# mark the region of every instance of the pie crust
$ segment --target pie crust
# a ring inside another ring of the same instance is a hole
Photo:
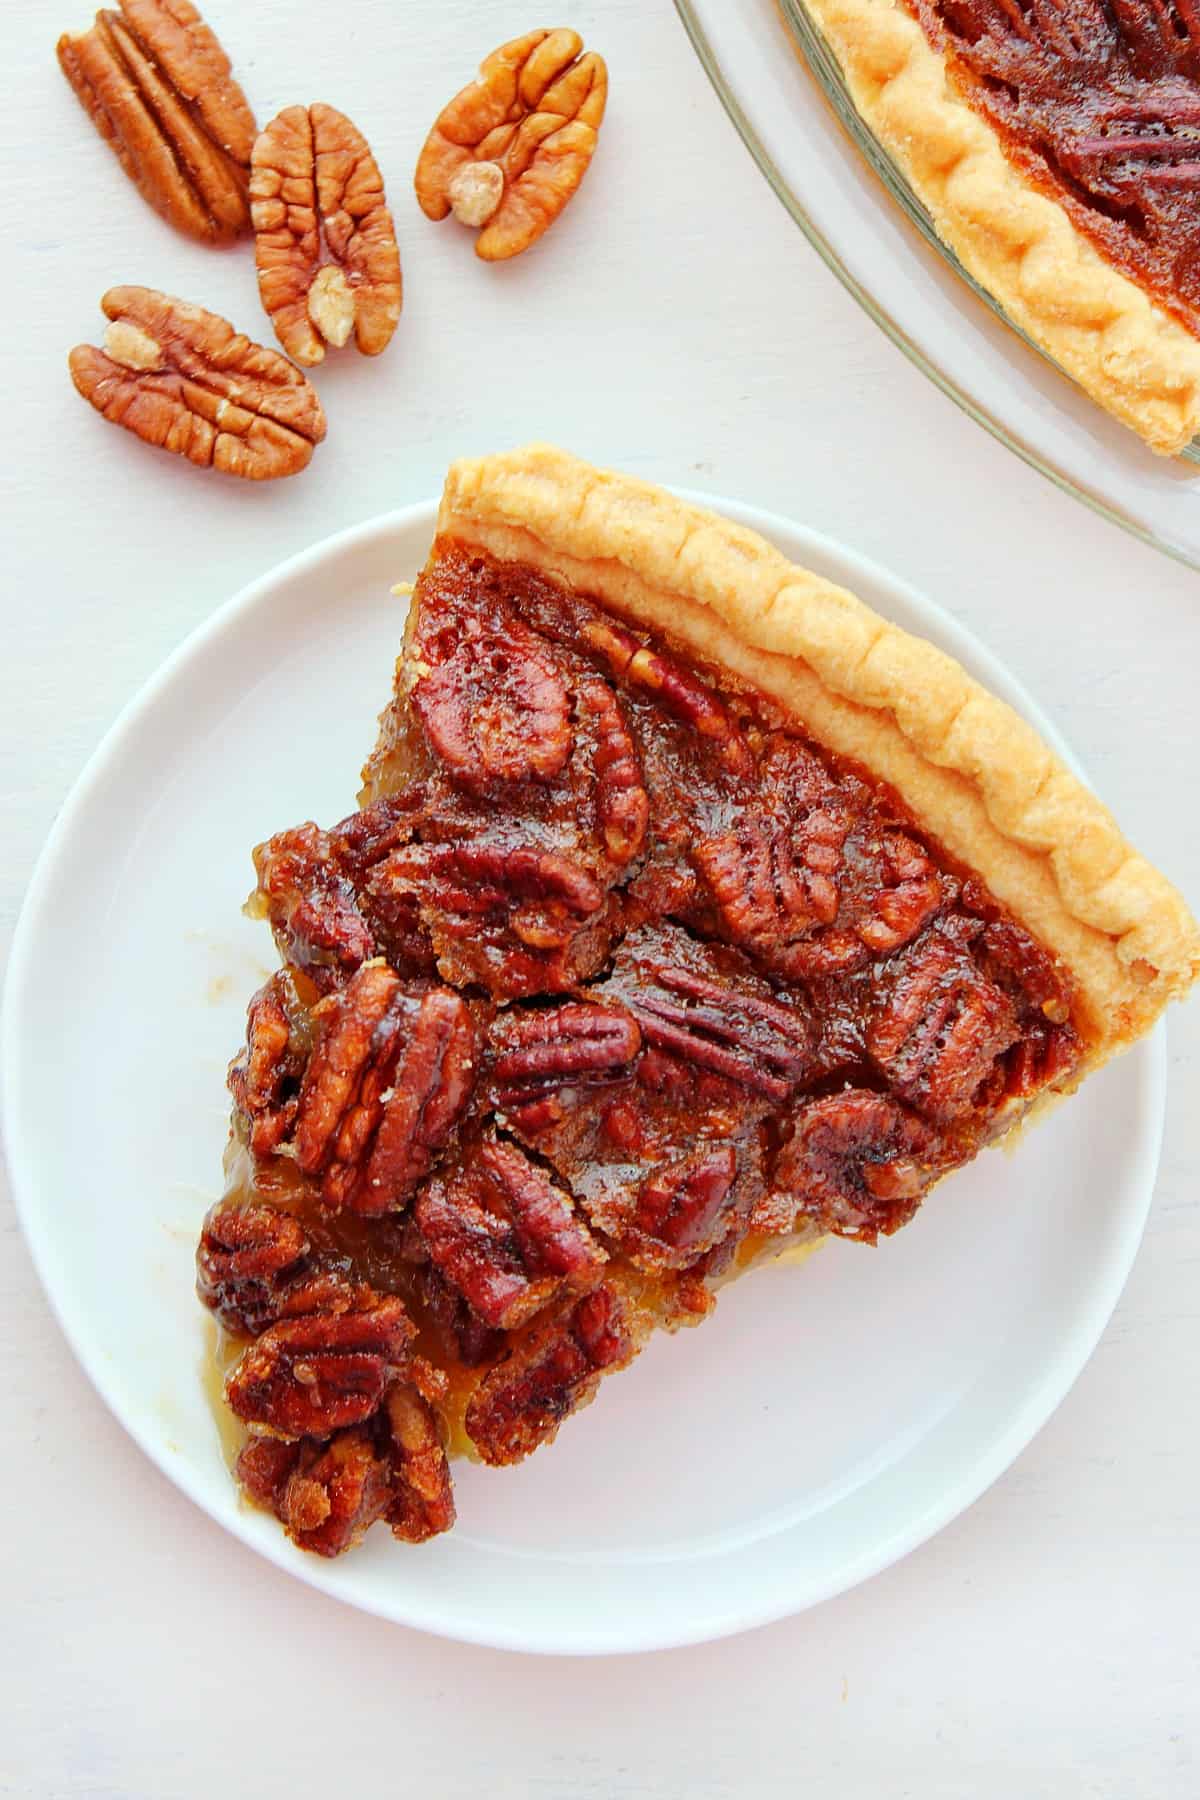
[[[957,93],[949,81],[944,58],[897,0],[805,0],[805,6],[840,63],[856,109],[904,173],[944,240],[975,280],[993,295],[1008,316],[1098,403],[1161,454],[1179,453],[1200,428],[1200,342],[1116,268],[1076,229],[1064,208],[1033,185],[1008,159],[998,132]]]
[[[1129,1046],[1200,976],[1200,930],[1180,894],[1125,840],[1112,815],[1023,720],[935,646],[886,622],[850,592],[790,562],[756,533],[628,476],[599,470],[551,446],[535,446],[457,463],[447,472],[438,532],[548,574],[753,684],[790,712],[810,737],[888,784],[950,856],[976,872],[1017,921],[1065,964],[1075,984],[1088,1029],[1089,1051],[1079,1077]]]

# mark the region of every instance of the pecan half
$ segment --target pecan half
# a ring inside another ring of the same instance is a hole
[[[327,833],[310,822],[279,833],[254,849],[257,887],[247,907],[253,916],[267,918],[282,958],[307,976],[321,994],[333,991],[369,957],[381,953],[396,971],[407,976],[432,975],[435,967],[432,947],[421,926],[414,897],[377,892],[372,873],[394,848],[410,840],[420,803],[412,789],[352,814]]]
[[[733,1145],[711,1145],[658,1170],[643,1182],[638,1194],[631,1224],[641,1236],[666,1246],[687,1261],[712,1247],[723,1234],[721,1215],[737,1172],[737,1156]]]
[[[842,975],[911,941],[943,904],[950,889],[925,851],[901,830],[880,831],[877,819],[855,807],[852,792],[840,793],[827,783],[824,790],[797,795],[783,791],[783,805],[746,811],[732,830],[700,841],[692,858],[714,901],[724,934],[767,967],[791,980]],[[814,760],[798,748],[789,758],[807,768]],[[782,760],[777,749],[767,767]]]
[[[900,1097],[933,1120],[949,1121],[969,1112],[976,1104],[1000,1057],[1019,1039],[1019,1025],[1012,1001],[975,963],[963,932],[933,929],[889,964],[876,982],[880,1001],[865,1034],[867,1051]]]
[[[302,1549],[330,1558],[354,1547],[376,1520],[384,1516],[393,1500],[391,1471],[387,1458],[380,1454],[370,1430],[359,1427],[336,1432],[326,1445],[301,1445],[295,1462],[273,1495],[273,1505],[289,1536]],[[238,1467],[245,1486],[251,1486],[242,1468],[247,1456],[244,1451]]]
[[[571,1002],[545,1009],[507,1012],[498,1019],[492,1034],[493,1055],[492,1078],[496,1105],[503,1109],[527,1109],[531,1104],[543,1101],[560,1088],[606,1080],[629,1066],[641,1046],[641,1033],[634,1019],[623,1011],[586,1002]]]
[[[296,1163],[306,1174],[321,1175],[324,1199],[368,1216],[400,1209],[427,1172],[467,1103],[475,1078],[477,1036],[469,1011],[458,993],[438,987],[416,997],[405,992],[396,974],[382,962],[365,963],[343,991],[324,1000],[313,1013],[318,1034],[298,1098],[294,1139]]]
[[[443,978],[458,984],[480,983],[497,1000],[569,989],[596,972],[608,954],[610,932],[604,909],[606,892],[592,873],[571,855],[509,840],[498,833],[471,839],[406,846],[377,867],[370,885],[377,904],[414,897],[435,949]]]
[[[311,1047],[308,1010],[301,1001],[291,969],[279,970],[253,997],[248,1008],[247,1043],[229,1067],[227,1082],[238,1114],[245,1123],[250,1147],[258,1155],[267,1155],[277,1148],[294,1125],[301,1081]]]
[[[424,1318],[447,1334],[452,1347],[451,1353],[466,1367],[474,1367],[493,1360],[505,1346],[504,1334],[487,1326],[480,1320],[460,1293],[451,1287],[429,1258],[427,1247],[414,1221],[412,1234],[414,1273],[414,1292],[423,1311]]]
[[[478,78],[458,93],[438,115],[419,157],[414,182],[418,200],[427,217],[438,221],[451,214],[470,227],[483,227],[475,245],[476,255],[490,262],[514,257],[532,245],[557,218],[581,183],[595,149],[607,97],[607,69],[595,53],[582,54],[582,40],[572,30],[535,30],[496,49],[481,65]]]
[[[515,1463],[555,1437],[562,1421],[593,1399],[603,1374],[630,1361],[639,1347],[629,1327],[622,1300],[613,1286],[605,1284],[535,1326],[510,1352],[483,1377],[466,1410],[464,1427],[483,1461],[494,1466]]]
[[[130,431],[146,443],[182,456],[197,465],[254,480],[276,479],[302,471],[325,434],[325,419],[318,396],[303,374],[278,353],[252,342],[218,315],[150,289],[128,286],[108,290],[100,304],[110,322],[103,349],[81,344],[70,353],[69,367],[76,389],[104,418]]]
[[[395,1383],[386,1396],[383,1416],[388,1426],[392,1485],[386,1518],[395,1538],[417,1544],[450,1529],[456,1520],[452,1479],[436,1412],[429,1396],[414,1380]]]
[[[399,321],[402,299],[400,256],[381,175],[366,140],[350,120],[330,106],[287,107],[262,132],[253,146],[250,194],[260,295],[282,345],[297,362],[307,366],[321,362],[327,345],[341,348],[353,333],[358,351],[373,356],[385,350]]]
[[[663,709],[712,745],[732,773],[747,774],[753,770],[753,757],[748,744],[728,708],[705,682],[668,654],[653,648],[608,618],[597,614],[583,624],[582,638],[603,655],[620,678],[653,694]]]
[[[810,1102],[800,1110],[792,1136],[777,1157],[772,1191],[750,1220],[751,1231],[792,1231],[798,1219],[810,1219],[822,1230],[873,1244],[880,1234],[891,1234],[911,1218],[938,1171],[938,1140],[925,1122],[889,1097],[867,1090],[851,1089]]]
[[[265,1509],[276,1510],[286,1481],[298,1464],[303,1448],[300,1442],[255,1435],[249,1438],[238,1456],[236,1470],[238,1481],[253,1503]]]
[[[374,1522],[385,1517],[396,1538],[416,1544],[450,1528],[455,1517],[451,1477],[434,1406],[423,1388],[436,1396],[437,1386],[428,1379],[434,1372],[416,1360],[412,1379],[397,1380],[388,1390],[380,1410],[369,1422],[336,1431],[326,1440],[285,1441],[265,1436],[252,1437],[240,1453],[236,1475],[249,1498],[278,1516],[293,1541],[302,1549],[330,1558],[354,1547]]]
[[[516,618],[484,620],[468,617],[455,628],[419,633],[412,653],[419,675],[412,689],[412,703],[433,749],[457,780],[473,792],[485,792],[498,783],[530,778],[545,782],[561,772],[573,744],[567,692],[549,647]]]
[[[215,1204],[206,1218],[196,1256],[198,1295],[228,1331],[237,1336],[256,1336],[279,1321],[315,1314],[336,1315],[370,1303],[372,1296],[365,1284],[350,1277],[340,1259],[313,1254],[306,1234],[294,1216],[267,1203],[227,1199]]]
[[[576,703],[582,729],[592,735],[589,770],[594,789],[594,808],[597,826],[608,856],[621,868],[640,853],[646,840],[650,809],[640,760],[620,703],[606,681],[588,679],[578,686]]]
[[[244,1422],[283,1437],[321,1436],[367,1420],[377,1409],[393,1376],[402,1368],[415,1330],[399,1298],[371,1296],[360,1306],[341,1313],[314,1313],[284,1320],[270,1327],[249,1346],[226,1379],[225,1394],[232,1411]]]
[[[615,1166],[616,1179],[590,1182],[581,1203],[591,1223],[634,1265],[649,1272],[686,1269],[744,1225],[746,1214],[762,1190],[757,1174],[758,1156],[744,1138],[737,1143],[701,1141],[697,1149],[673,1156],[666,1145],[658,1150],[663,1159],[640,1180],[628,1180],[628,1167]],[[652,1145],[655,1122],[652,1111],[648,1124]],[[745,1160],[746,1177],[739,1180],[739,1165]]]
[[[809,1019],[797,1004],[781,1002],[735,953],[698,944],[676,926],[662,926],[630,932],[618,952],[613,975],[602,990],[619,1000],[637,1020],[646,1042],[686,1062],[732,1081],[771,1102],[784,1102],[812,1062],[813,1032]]]
[[[844,811],[825,805],[790,825],[749,813],[733,832],[704,840],[694,850],[694,861],[711,891],[726,930],[734,942],[761,955],[777,958],[796,940],[837,918],[840,894],[834,881],[842,862],[841,848],[850,825]]]
[[[353,885],[336,858],[330,836],[311,822],[274,835],[254,850],[253,858],[257,876],[257,891],[251,906],[268,919],[279,951],[288,962],[303,970],[323,993],[328,991],[375,953],[373,934],[358,909]]]
[[[92,28],[78,35],[63,34],[57,45],[58,61],[84,107],[143,196],[171,224],[202,241],[230,243],[250,226],[246,180],[257,126],[220,43],[189,0],[120,0],[121,11],[100,10]]]
[[[565,1193],[515,1145],[488,1138],[445,1178],[431,1180],[416,1199],[414,1212],[430,1257],[445,1280],[465,1298],[476,1315],[489,1327],[514,1330],[544,1306],[564,1282],[579,1288],[593,1281],[605,1258]]]
[[[280,1289],[303,1268],[311,1246],[299,1221],[284,1211],[261,1203],[241,1205],[223,1201],[211,1208],[204,1222],[196,1256],[198,1295],[225,1328],[236,1335],[252,1336],[277,1319]]]
[[[927,852],[906,834],[894,831],[882,834],[879,840],[879,865],[882,881],[869,895],[854,926],[858,935],[874,955],[888,955],[911,941],[944,902],[946,889]]]

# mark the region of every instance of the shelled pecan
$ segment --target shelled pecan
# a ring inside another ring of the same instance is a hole
[[[394,1536],[403,1542],[420,1543],[451,1528],[455,1521],[452,1477],[433,1401],[438,1395],[426,1379],[435,1372],[418,1362],[414,1367],[415,1379],[398,1381],[389,1390],[383,1407],[392,1484],[386,1518]]]
[[[72,350],[68,364],[77,391],[106,419],[130,431],[146,443],[185,457],[196,465],[254,480],[276,479],[302,471],[325,434],[325,417],[315,390],[299,370],[278,353],[250,341],[219,315],[147,288],[126,285],[108,290],[100,304],[109,321],[103,350],[84,344]]]
[[[807,1103],[798,1111],[792,1135],[775,1162],[773,1190],[753,1216],[750,1229],[792,1231],[798,1218],[810,1220],[823,1230],[869,1243],[896,1230],[910,1219],[939,1169],[939,1144],[935,1133],[916,1115],[887,1096],[867,1090],[847,1089]]]
[[[79,100],[145,199],[175,227],[203,241],[229,243],[250,227],[247,191],[251,152],[257,132],[254,117],[218,39],[188,0],[120,0],[120,11],[102,8],[88,31],[59,38],[57,57]]]
[[[298,1547],[330,1558],[354,1547],[373,1523],[384,1518],[398,1539],[416,1544],[452,1527],[455,1516],[451,1476],[433,1407],[423,1388],[430,1388],[428,1366],[414,1364],[413,1379],[400,1379],[389,1388],[378,1411],[364,1423],[336,1430],[327,1439],[309,1438],[291,1441],[253,1436],[240,1453],[236,1472],[244,1490],[257,1505],[274,1511]]]
[[[366,140],[348,118],[328,105],[286,107],[262,132],[253,146],[250,194],[260,295],[282,345],[296,361],[309,367],[323,360],[327,346],[342,348],[353,334],[358,351],[374,357],[387,347],[398,323],[402,301],[400,255],[380,171]]]
[[[311,980],[322,993],[330,991],[376,952],[370,928],[358,909],[355,890],[334,856],[331,836],[310,822],[276,834],[253,851],[257,889],[250,908],[268,919],[280,953]]]
[[[628,1326],[624,1303],[614,1287],[606,1283],[540,1321],[483,1377],[466,1410],[465,1428],[481,1458],[490,1465],[515,1463],[554,1438],[562,1421],[593,1399],[603,1374],[630,1361],[639,1347]]]
[[[266,1155],[276,1148],[294,1126],[300,1084],[311,1048],[310,1015],[300,998],[292,969],[279,970],[253,997],[248,1008],[246,1045],[229,1067],[227,1082],[239,1117],[245,1122],[249,1144],[256,1154]]]
[[[433,943],[443,978],[458,984],[479,983],[497,1000],[568,989],[595,973],[605,959],[611,939],[604,908],[607,893],[594,874],[575,856],[512,840],[511,833],[480,833],[476,838],[408,845],[382,864],[371,884],[378,901],[413,899]]]
[[[593,803],[596,823],[608,856],[621,869],[639,855],[645,843],[651,808],[640,761],[629,726],[617,697],[605,681],[588,680],[579,684],[575,700],[580,735],[589,739],[586,757],[580,758],[594,788]]]
[[[255,1337],[272,1325],[313,1314],[338,1315],[371,1303],[371,1289],[348,1272],[344,1259],[314,1249],[296,1217],[272,1204],[231,1198],[217,1203],[207,1214],[196,1255],[197,1294],[226,1330],[237,1336]]]
[[[442,986],[410,995],[386,963],[365,963],[342,991],[323,1000],[314,1011],[314,1047],[297,1096],[293,1155],[304,1173],[319,1176],[325,1201],[369,1217],[401,1208],[427,1172],[469,1099],[475,1078],[478,1052],[477,1034],[466,1004],[458,994]]]
[[[446,630],[422,634],[417,646],[418,674],[411,693],[413,707],[435,752],[457,780],[474,792],[485,792],[499,784],[529,778],[545,781],[561,772],[571,750],[572,737],[567,690],[546,646],[520,621],[469,620],[461,631]]]
[[[420,154],[414,181],[418,201],[429,219],[440,220],[451,214],[469,227],[482,227],[474,249],[482,259],[496,262],[522,253],[548,229],[577,190],[594,153],[607,97],[607,70],[597,54],[582,54],[583,42],[573,30],[536,30],[500,46],[482,62],[478,78],[459,92],[439,114]]]
[[[615,673],[636,689],[640,688],[653,695],[665,712],[682,723],[715,750],[730,773],[745,775],[753,770],[752,752],[730,708],[718,697],[711,686],[668,653],[644,643],[642,639],[610,619],[596,615],[582,628],[585,641],[606,658]]]
[[[641,1034],[634,1018],[624,1011],[587,1002],[568,1002],[554,1007],[531,1010],[511,1010],[501,1015],[492,1030],[492,1092],[497,1106],[506,1111],[517,1110],[522,1116],[545,1105],[563,1087],[604,1082],[629,1066],[641,1045]]]
[[[1016,1010],[1004,991],[984,975],[971,954],[971,938],[979,931],[954,920],[957,930],[931,930],[881,970],[876,984],[880,1003],[867,1028],[866,1041],[869,1054],[899,1096],[932,1120],[948,1121],[969,1112],[982,1094],[998,1060],[1021,1036]]]
[[[225,1328],[238,1335],[255,1335],[277,1319],[279,1293],[290,1278],[302,1270],[311,1246],[301,1223],[289,1214],[264,1204],[238,1205],[219,1201],[206,1215],[196,1255],[198,1295]]]
[[[366,1420],[376,1412],[391,1380],[402,1370],[415,1329],[398,1297],[367,1294],[361,1304],[343,1312],[310,1313],[273,1324],[249,1346],[226,1379],[225,1395],[234,1413],[243,1422],[282,1437],[320,1436]]]
[[[488,1327],[510,1331],[538,1312],[564,1284],[578,1289],[592,1282],[606,1259],[565,1193],[515,1145],[489,1136],[447,1174],[428,1183],[414,1202],[415,1219],[435,1267]]]
[[[646,1042],[689,1064],[734,1082],[772,1102],[784,1101],[812,1063],[813,1025],[799,999],[779,1000],[736,952],[725,952],[697,943],[676,926],[640,927],[626,937],[618,951],[612,975],[604,985],[604,995],[620,1002],[635,1018]]]

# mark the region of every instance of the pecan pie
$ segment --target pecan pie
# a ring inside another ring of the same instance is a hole
[[[1161,453],[1178,453],[1200,428],[1200,18],[1190,0],[1171,5],[1162,0],[803,0],[841,66],[857,109],[904,172],[947,244],[1013,320],[1097,401]]]
[[[452,1524],[451,1455],[507,1465],[543,1445],[650,1336],[705,1318],[722,1283],[764,1257],[801,1251],[828,1233],[871,1245],[908,1222],[931,1186],[1136,1039],[1200,973],[1200,935],[1180,897],[1122,838],[1113,820],[1024,723],[947,658],[738,527],[646,486],[537,447],[452,468],[435,546],[417,585],[395,684],[355,814],[327,828],[303,822],[258,847],[252,912],[270,922],[282,965],[250,1003],[246,1045],[229,1070],[234,1107],[226,1193],[205,1221],[198,1254],[198,1290],[222,1328],[227,1406],[248,1430],[237,1476],[304,1549],[332,1556],[382,1518],[399,1538],[419,1542]]]

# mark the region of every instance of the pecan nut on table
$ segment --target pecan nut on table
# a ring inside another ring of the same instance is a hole
[[[584,53],[582,40],[571,29],[535,30],[498,48],[485,59],[477,76],[441,110],[422,148],[413,183],[424,214],[437,222],[452,214],[460,223],[479,230],[474,250],[485,261],[507,260],[527,250],[550,227],[579,188],[594,153],[607,99],[607,67],[595,52]]]
[[[281,354],[250,341],[221,316],[145,287],[125,286],[108,290],[100,304],[109,321],[103,348],[81,344],[70,353],[69,368],[77,391],[107,420],[129,430],[142,441],[184,457],[196,465],[253,480],[279,479],[304,469],[326,431],[320,399],[304,375]]]
[[[401,667],[357,812],[329,829],[302,823],[258,847],[252,912],[269,921],[283,964],[250,1004],[246,1045],[229,1070],[234,1109],[226,1195],[207,1218],[198,1256],[199,1292],[223,1328],[228,1406],[250,1432],[237,1469],[244,1488],[306,1549],[334,1555],[380,1518],[402,1539],[421,1540],[453,1521],[448,1455],[511,1464],[546,1442],[651,1335],[705,1318],[723,1281],[754,1261],[833,1233],[870,1243],[906,1223],[935,1178],[968,1158],[1080,1058],[1066,974],[982,887],[926,840],[889,789],[801,738],[765,697],[689,660],[540,574],[442,539],[416,590]]]
[[[366,140],[348,118],[327,104],[287,107],[263,131],[253,146],[250,194],[260,295],[283,347],[297,362],[309,367],[324,359],[326,347],[342,348],[353,334],[358,351],[378,356],[391,340],[401,312],[402,286],[399,250],[380,171]]]
[[[57,49],[60,66],[95,125],[145,199],[175,227],[204,242],[230,243],[249,229],[248,178],[257,125],[221,44],[189,0],[120,0],[120,10],[102,9],[86,32],[61,36]]]

